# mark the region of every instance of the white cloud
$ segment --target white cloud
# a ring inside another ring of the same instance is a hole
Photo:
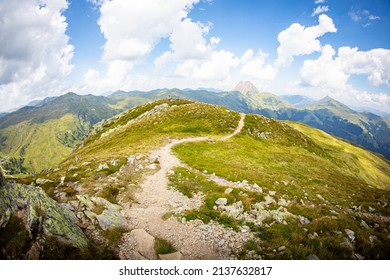
[[[66,0],[39,1],[22,0],[18,1],[0,1],[0,16],[1,20],[0,31],[0,110],[7,110],[33,98],[42,97],[61,93],[61,84],[66,76],[73,70],[70,61],[73,56],[73,47],[69,43],[69,38],[65,34],[67,23],[61,13],[67,8],[68,4]]]
[[[319,86],[325,86],[333,88],[341,88],[345,87],[351,74],[368,75],[368,80],[372,85],[377,86],[383,85],[390,86],[390,50],[386,49],[374,49],[367,51],[360,51],[356,48],[344,47],[339,48],[337,57],[333,59],[335,52],[330,45],[325,45],[322,50],[322,55],[316,60],[306,60],[303,65],[300,71],[302,82],[308,85],[316,87]]]
[[[333,60],[333,56],[335,55],[335,50],[329,45],[325,45],[322,50],[322,55],[316,60],[306,60],[300,70],[301,79],[303,83],[315,87],[320,87],[341,88],[345,87],[347,81],[349,77],[348,75],[344,73],[343,68],[342,62],[339,60]]]
[[[127,86],[131,77],[131,70],[138,64],[144,61],[161,39],[174,36],[171,47],[177,50],[178,56],[200,56],[207,51],[207,45],[197,44],[189,51],[184,47],[191,43],[196,43],[199,38],[203,39],[202,32],[208,32],[209,27],[199,23],[195,23],[187,18],[188,12],[199,0],[173,0],[169,1],[161,0],[148,0],[138,1],[116,0],[89,0],[99,6],[101,15],[98,23],[103,34],[106,40],[102,61],[107,68],[107,73],[103,76],[95,70],[91,69],[85,74],[85,90],[88,89],[100,91],[113,90],[109,87],[123,88]],[[168,60],[168,52],[161,57],[159,64],[164,64],[164,60]],[[181,39],[186,39],[191,40],[190,43]],[[184,38],[180,35],[186,35]]]
[[[349,12],[348,14],[351,19],[355,22],[357,23],[360,22],[364,28],[370,25],[374,21],[382,19],[378,16],[371,14],[371,12],[367,10],[361,10],[355,7],[352,7]]]
[[[250,49],[245,53],[241,59],[243,65],[242,66],[238,74],[240,76],[246,79],[255,80],[267,80],[269,81],[275,79],[278,70],[271,65],[265,65],[265,61],[268,55],[260,50],[256,56],[253,55],[253,50]]]
[[[324,0],[316,0],[315,3],[316,4],[320,4],[325,3],[328,1]]]
[[[303,55],[308,55],[314,52],[321,51],[321,42],[316,38],[320,37],[329,32],[336,32],[337,30],[331,18],[324,14],[319,16],[319,24],[314,26],[308,27],[303,26],[297,23],[293,23],[291,26],[279,33],[278,38],[280,45],[277,50],[278,56],[276,62],[276,66],[287,66],[291,64],[293,60],[294,56]]]
[[[324,13],[329,11],[329,7],[327,6],[320,6],[322,5],[318,6],[317,8],[313,9],[313,12],[311,16],[315,16],[315,15]]]
[[[305,60],[300,70],[301,83],[306,87],[315,88],[316,93],[321,93],[332,96],[345,103],[356,107],[360,106],[375,107],[385,111],[390,111],[390,96],[384,93],[370,93],[356,89],[348,82],[351,75],[366,75],[370,84],[377,86],[390,86],[390,50],[386,49],[374,49],[367,51],[360,51],[356,48],[344,47],[339,48],[337,54],[329,44],[322,48],[322,54],[317,60]]]
[[[340,47],[338,52],[339,58],[342,62],[345,72],[351,74],[364,74],[368,75],[368,79],[371,84],[377,86],[383,85],[390,86],[390,49],[374,49],[367,51],[358,51],[358,48]]]

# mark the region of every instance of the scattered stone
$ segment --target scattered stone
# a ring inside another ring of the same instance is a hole
[[[91,162],[84,162],[80,165],[85,166],[87,166],[91,164]]]
[[[298,216],[299,220],[302,225],[309,224],[310,222],[311,221],[307,218],[303,216]]]
[[[97,171],[106,170],[104,169],[109,169],[109,167],[107,163],[103,163],[101,164],[100,164],[96,170]]]
[[[175,252],[173,253],[161,255],[159,255],[159,258],[162,260],[181,260],[183,259],[183,255],[179,252]]]
[[[315,231],[313,234],[309,233],[308,236],[309,239],[312,240],[318,237],[318,235]]]
[[[367,223],[363,220],[362,220],[360,224],[360,226],[361,226],[366,229],[369,229],[370,228]]]
[[[319,260],[318,256],[315,255],[315,254],[311,254],[307,256],[307,260]]]
[[[288,206],[289,204],[285,199],[281,198],[278,200],[278,205],[281,206]]]
[[[370,240],[372,247],[375,243],[376,242],[378,241],[378,237],[376,236],[371,235],[370,237],[369,235],[369,240]]]
[[[72,165],[68,168],[68,171],[71,171],[77,169],[77,167]]]
[[[271,196],[275,196],[276,192],[277,191],[269,191],[269,195]]]
[[[113,166],[117,166],[118,162],[116,159],[112,159],[110,162],[111,165]]]
[[[376,209],[370,206],[368,206],[369,213],[370,212],[375,212]]]
[[[340,243],[340,247],[344,248],[344,249],[352,251],[353,249],[353,244],[346,238],[344,238],[344,241]]]
[[[151,164],[145,167],[148,169],[152,170],[156,170],[157,169],[157,165],[154,163]]]
[[[226,194],[228,194],[232,192],[234,190],[231,188],[227,188],[225,191]]]
[[[227,204],[227,199],[225,198],[218,198],[215,202],[215,204],[219,206],[223,206]]]
[[[62,176],[60,179],[60,185],[64,185],[64,184],[66,178],[66,176]]]
[[[278,248],[278,252],[281,252],[286,250],[286,246],[281,246]]]
[[[355,237],[355,235],[354,231],[353,231],[349,229],[345,229],[345,233],[346,233],[350,241],[354,241]]]
[[[209,172],[206,170],[204,170],[203,173],[206,174]]]
[[[52,183],[54,181],[42,178],[38,178],[37,180],[36,178],[36,184],[41,185],[48,183]]]
[[[255,183],[252,188],[254,189],[254,191],[261,193],[263,192],[262,188]]]
[[[365,258],[359,254],[357,253],[354,254],[354,255],[357,260],[364,260]]]

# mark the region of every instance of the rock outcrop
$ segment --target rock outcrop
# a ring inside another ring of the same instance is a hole
[[[45,241],[55,242],[61,246],[81,249],[88,247],[89,241],[82,231],[76,224],[77,218],[73,212],[63,207],[48,196],[41,188],[29,185],[25,185],[10,183],[3,185],[4,178],[1,174],[2,187],[0,189],[0,227],[3,237],[10,236],[8,241],[0,237],[0,255],[9,254],[5,251],[12,252],[12,248],[9,248],[9,244],[13,236],[17,236],[26,231],[25,242],[25,250],[34,251],[34,255],[31,251],[24,256],[18,255],[19,258],[27,258],[32,255],[36,258],[39,258],[39,254],[48,243]],[[13,226],[7,227],[8,224],[16,220],[21,226],[20,232],[16,232]]]
[[[1,166],[0,167],[0,188],[4,186],[5,186],[6,181],[5,180],[5,175],[3,170]]]

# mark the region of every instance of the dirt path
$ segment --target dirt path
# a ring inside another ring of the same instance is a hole
[[[224,250],[205,239],[203,235],[194,234],[194,229],[186,223],[180,223],[175,216],[165,220],[161,217],[168,212],[174,212],[178,209],[198,208],[202,202],[201,198],[197,198],[191,199],[174,190],[167,188],[168,184],[167,173],[175,167],[183,165],[179,159],[171,153],[172,147],[178,144],[189,142],[203,141],[208,139],[208,137],[198,137],[175,140],[161,148],[151,153],[151,158],[158,158],[160,165],[160,170],[153,174],[147,177],[141,186],[141,191],[137,192],[134,198],[137,203],[133,203],[130,207],[125,208],[124,213],[130,222],[129,229],[143,229],[152,236],[162,238],[171,243],[182,255],[183,259],[228,259],[230,255],[230,250]],[[222,141],[228,139],[239,133],[243,129],[245,114],[240,114],[241,118],[237,127],[233,133],[217,140]],[[123,258],[130,258],[136,256],[130,251],[135,250],[129,243],[129,248],[126,248],[122,254]]]

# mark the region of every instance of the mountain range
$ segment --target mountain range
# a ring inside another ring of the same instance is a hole
[[[62,96],[48,98],[34,102],[14,112],[0,116],[0,154],[4,166],[8,173],[13,174],[39,172],[43,169],[56,167],[75,148],[88,133],[94,124],[130,108],[155,100],[166,98],[178,98],[191,100],[223,106],[234,111],[259,114],[278,120],[290,120],[307,124],[370,150],[381,154],[390,160],[390,120],[371,113],[360,113],[329,97],[316,101],[299,96],[286,96],[282,98],[272,94],[261,92],[250,82],[240,82],[233,91],[211,91],[204,89],[193,90],[189,89],[158,89],[146,92],[138,91],[118,91],[108,96],[78,95],[74,93],[68,93]]]

